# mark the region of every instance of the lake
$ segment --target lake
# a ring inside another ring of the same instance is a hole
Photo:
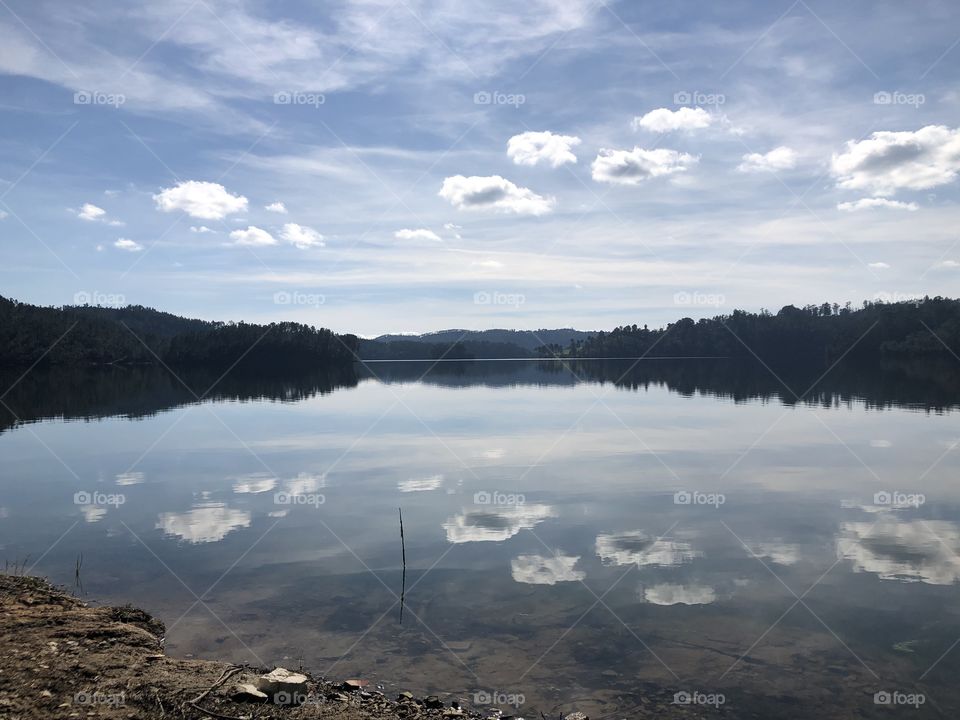
[[[0,546],[4,556],[73,589],[89,601],[140,605],[167,623],[166,653],[306,669],[333,677],[362,677],[387,691],[445,692],[526,719],[581,709],[595,719],[629,717],[641,708],[663,707],[680,717],[889,717],[892,708],[917,717],[948,717],[960,704],[960,596],[959,375],[956,368],[871,367],[781,371],[735,361],[550,361],[368,363],[348,371],[282,378],[172,374],[149,368],[31,372],[6,393],[0,431]]]

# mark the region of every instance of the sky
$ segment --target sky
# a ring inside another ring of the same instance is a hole
[[[0,295],[38,304],[141,304],[196,318],[257,321],[293,320],[362,335],[458,328],[609,328],[781,306],[960,294],[960,227],[957,210],[960,163],[960,5],[950,0],[825,2],[821,0],[696,2],[373,0],[323,2],[239,0],[120,1],[0,0]]]

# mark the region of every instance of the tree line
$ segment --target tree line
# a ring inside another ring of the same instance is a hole
[[[137,305],[118,308],[91,306],[40,307],[0,297],[0,367],[18,367],[35,365],[97,365],[160,364],[183,367],[209,367],[226,368],[235,364],[242,369],[308,368],[354,361],[359,342],[355,335],[339,335],[329,330],[291,322],[260,324],[207,321],[182,317]]]
[[[843,357],[862,362],[892,357],[945,356],[960,352],[960,301],[936,296],[907,302],[865,302],[861,308],[827,303],[797,307],[788,304],[775,314],[765,310],[755,313],[737,310],[729,314],[696,320],[683,318],[660,329],[651,329],[646,326],[626,325],[593,335],[585,340],[571,342],[569,346],[546,345],[537,349],[541,357],[589,358],[695,356],[757,357],[766,362],[796,362],[831,363]]]

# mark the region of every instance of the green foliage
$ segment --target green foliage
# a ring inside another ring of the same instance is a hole
[[[291,322],[273,323],[267,325],[213,322],[184,318],[140,306],[113,308],[90,306],[39,307],[0,297],[0,367],[19,367],[41,363],[49,365],[147,364],[227,368],[237,363],[248,369],[287,367],[305,368],[353,361],[359,340],[353,335],[340,336],[328,330]]]
[[[766,362],[832,362],[843,356],[865,362],[883,357],[960,354],[960,300],[935,297],[916,301],[895,303],[867,302],[858,310],[827,303],[802,307],[786,306],[775,315],[765,311],[750,313],[741,310],[707,319],[683,318],[660,329],[626,325],[607,332],[600,332],[584,341],[575,341],[565,348],[555,345],[541,347],[537,352],[544,357],[561,356],[587,358],[694,356],[757,357]]]

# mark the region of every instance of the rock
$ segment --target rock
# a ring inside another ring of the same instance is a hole
[[[589,720],[588,716],[584,713],[580,712],[574,712],[564,717],[564,720]]]
[[[424,706],[429,709],[438,709],[444,707],[442,702],[436,695],[431,695],[424,698]]]
[[[398,701],[400,702],[407,701],[411,701],[415,699],[412,693],[408,691],[403,691],[398,696]]]
[[[349,679],[342,682],[341,689],[352,692],[363,688],[369,685],[369,681],[358,679]]]
[[[260,691],[253,684],[247,683],[242,683],[235,686],[231,692],[231,699],[238,702],[262,702],[268,700],[268,695]]]
[[[289,696],[305,696],[308,690],[307,685],[307,676],[289,671],[283,668],[276,668],[271,673],[258,677],[256,685],[257,689],[271,697],[283,692]]]

